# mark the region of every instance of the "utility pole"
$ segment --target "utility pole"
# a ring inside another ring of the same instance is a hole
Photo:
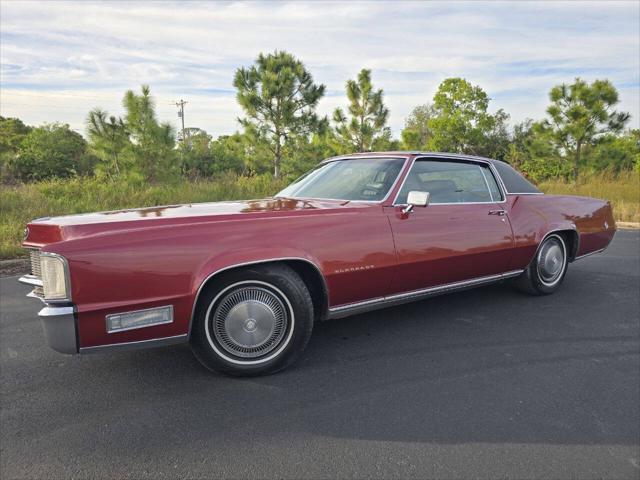
[[[180,109],[178,113],[178,115],[181,119],[182,127],[182,141],[184,142],[186,141],[185,132],[184,110],[184,105],[188,103],[188,102],[181,99],[180,101],[175,103]]]

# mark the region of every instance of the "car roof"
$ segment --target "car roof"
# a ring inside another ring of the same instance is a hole
[[[463,160],[478,161],[495,163],[500,161],[484,157],[453,153],[422,151],[386,151],[384,152],[364,152],[341,155],[328,158],[323,161],[344,160],[359,158],[384,157],[404,157],[427,156],[437,158],[449,158]]]
[[[506,162],[484,157],[453,153],[420,151],[389,151],[387,152],[368,152],[356,153],[332,157],[325,160],[322,163],[339,160],[346,160],[362,158],[380,158],[391,157],[408,159],[410,158],[423,157],[458,160],[474,162],[480,162],[486,164],[492,164],[497,171],[498,176],[500,177],[505,188],[506,193],[521,193],[530,194],[534,193],[538,194],[543,193],[521,173],[511,166]]]

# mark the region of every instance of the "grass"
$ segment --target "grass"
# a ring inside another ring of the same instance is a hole
[[[93,178],[77,178],[69,180],[53,180],[14,186],[0,185],[0,259],[15,258],[26,254],[20,245],[24,228],[30,220],[41,217],[139,207],[227,200],[262,198],[274,194],[283,187],[283,183],[267,176],[247,177],[228,175],[214,180],[188,182],[184,181],[167,184],[137,184],[100,180]]]
[[[546,193],[552,194],[585,196],[609,200],[612,205],[616,221],[633,222],[640,222],[640,173],[636,171],[630,171],[616,176],[604,173],[585,176],[576,183],[563,181],[557,179],[544,182],[538,185],[540,189]]]
[[[182,181],[168,184],[137,184],[99,180],[94,178],[79,178],[68,180],[53,180],[16,186],[0,186],[0,259],[14,258],[25,255],[20,244],[24,227],[30,220],[40,217],[138,207],[144,207],[182,203],[258,198],[272,195],[283,187],[282,183],[265,176],[247,178],[229,175],[219,179],[193,182]],[[640,222],[640,178],[637,172],[630,173],[616,177],[605,174],[587,176],[576,184],[557,180],[544,182],[539,186],[545,193],[580,195],[606,199],[612,202],[616,221]]]

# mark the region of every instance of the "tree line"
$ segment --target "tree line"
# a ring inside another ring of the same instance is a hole
[[[171,124],[159,121],[149,87],[143,85],[139,94],[129,89],[123,97],[124,116],[118,117],[98,108],[91,110],[86,118],[86,138],[60,122],[31,128],[16,118],[0,118],[0,171],[3,182],[27,181],[83,175],[157,182],[183,177],[188,179],[214,177],[226,172],[248,175],[272,174],[276,177],[294,178],[329,156],[355,152],[405,150],[424,150],[471,154],[503,160],[518,168],[536,182],[555,176],[578,180],[581,171],[609,171],[616,173],[640,168],[640,129],[626,129],[629,113],[617,111],[618,92],[609,80],[599,80],[589,83],[577,77],[572,83],[555,86],[550,90],[546,118],[535,121],[529,119],[510,127],[508,113],[500,109],[491,113],[489,96],[482,88],[462,78],[448,78],[441,83],[431,101],[415,107],[407,118],[399,139],[395,139],[387,123],[390,110],[385,106],[383,90],[374,88],[370,70],[362,69],[356,78],[345,82],[346,108],[336,108],[331,118],[318,116],[317,109],[327,87],[317,83],[302,62],[287,52],[277,51],[269,54],[260,54],[252,66],[237,69],[233,79],[237,100],[244,113],[236,133],[215,138],[200,129],[189,129],[190,134],[181,139]]]

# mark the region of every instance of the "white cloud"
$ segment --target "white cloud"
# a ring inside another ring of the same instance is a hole
[[[632,126],[639,127],[640,43],[639,6],[638,2],[608,2],[596,3],[522,2],[514,3],[356,2],[225,3],[145,2],[76,3],[54,2],[4,2],[2,6],[0,55],[2,59],[0,106],[1,115],[19,116],[29,123],[60,120],[82,131],[87,110],[98,105],[118,114],[123,91],[148,82],[157,101],[159,117],[177,123],[175,99],[187,99],[186,123],[206,129],[215,135],[234,131],[241,112],[236,103],[231,82],[236,67],[251,64],[258,53],[284,48],[302,59],[318,81],[326,84],[330,94],[321,102],[319,110],[326,114],[347,101],[342,94],[346,79],[355,77],[360,68],[372,68],[374,84],[385,90],[393,130],[397,135],[412,107],[430,100],[440,81],[449,76],[462,76],[484,88],[492,96],[492,109],[505,108],[515,121],[543,116],[550,87],[578,76],[588,79],[610,78],[620,90],[621,109],[632,112]]]

